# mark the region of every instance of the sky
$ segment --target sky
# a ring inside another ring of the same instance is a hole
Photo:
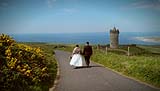
[[[30,33],[68,33],[91,32],[104,32],[108,31],[114,27],[114,26],[120,30],[120,32],[148,32],[152,31],[156,32],[160,32],[160,0],[0,0],[0,33],[9,33],[13,34]]]

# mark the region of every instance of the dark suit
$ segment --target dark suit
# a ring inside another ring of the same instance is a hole
[[[88,45],[86,45],[85,47],[84,45],[83,54],[85,58],[86,65],[89,66],[90,62],[90,58],[93,52],[92,51],[92,46]]]

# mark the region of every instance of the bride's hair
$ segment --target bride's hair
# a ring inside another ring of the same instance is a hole
[[[79,45],[76,45],[76,47],[79,47]]]

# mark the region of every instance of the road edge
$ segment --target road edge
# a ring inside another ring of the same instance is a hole
[[[56,88],[59,82],[60,78],[60,71],[59,64],[56,57],[55,58],[57,62],[57,71],[56,78],[55,78],[53,86],[50,88],[49,87],[49,91],[55,91]]]

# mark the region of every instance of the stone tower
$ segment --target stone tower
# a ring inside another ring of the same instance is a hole
[[[118,48],[119,44],[119,29],[116,29],[114,26],[114,28],[110,30],[110,48]]]

